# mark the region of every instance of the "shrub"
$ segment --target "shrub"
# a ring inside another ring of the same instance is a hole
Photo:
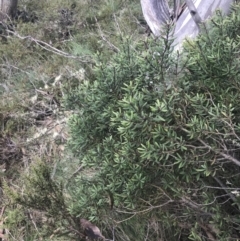
[[[134,46],[129,40],[123,45],[120,52],[107,62],[98,61],[93,79],[87,79],[74,91],[68,94],[66,105],[76,112],[69,121],[71,137],[69,147],[79,159],[84,168],[72,185],[75,201],[71,208],[72,213],[93,217],[111,215],[116,222],[122,217],[120,213],[126,217],[145,214],[157,219],[161,216],[161,222],[164,227],[176,227],[176,236],[179,229],[184,229],[189,239],[195,240],[210,239],[215,236],[219,241],[236,237],[239,225],[235,211],[239,209],[239,199],[230,190],[238,191],[238,177],[240,162],[238,158],[239,127],[238,106],[239,93],[238,88],[239,77],[238,72],[238,32],[239,7],[235,7],[231,16],[224,19],[219,15],[212,22],[211,29],[194,41],[186,45],[185,55],[189,63],[178,62],[177,55],[172,52],[168,38],[159,42],[154,40]],[[113,212],[109,212],[109,199]],[[229,182],[233,189],[229,189]]]

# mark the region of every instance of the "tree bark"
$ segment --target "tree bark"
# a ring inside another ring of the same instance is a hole
[[[192,38],[196,37],[199,33],[199,28],[196,22],[205,21],[209,18],[213,16],[214,12],[218,9],[220,9],[223,13],[224,14],[228,14],[230,10],[230,7],[233,2],[233,0],[192,0],[193,3],[198,15],[198,18],[196,19],[193,18],[191,13],[192,7],[193,6],[188,5],[179,17],[176,23],[174,34],[175,42],[174,40],[174,45],[181,45],[183,40],[187,37]],[[189,11],[189,6],[191,7]],[[179,48],[179,46],[176,47]],[[190,1],[185,1],[188,2]]]
[[[176,21],[178,17],[180,8],[180,0],[174,0],[174,13],[173,17],[174,21]]]
[[[0,21],[2,21],[7,18],[9,17],[13,17],[16,13],[17,9],[18,0],[0,0]]]
[[[141,0],[142,11],[145,19],[151,30],[155,36],[160,36],[161,31],[161,27],[165,24],[170,20],[170,12],[168,4],[166,0]]]
[[[199,32],[199,23],[211,17],[216,10],[219,9],[225,14],[229,13],[231,4],[233,3],[233,0],[186,0],[186,6],[184,10],[180,16],[174,16],[175,28],[173,32],[173,38],[175,38],[174,45],[176,46],[180,44],[181,45],[182,41],[187,37],[193,38],[197,36]],[[144,17],[151,30],[155,36],[161,36],[161,28],[168,22],[169,22],[171,17],[167,0],[141,0],[141,4]],[[174,15],[179,14],[179,0],[174,0]]]

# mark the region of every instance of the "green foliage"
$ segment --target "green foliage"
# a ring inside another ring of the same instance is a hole
[[[41,228],[41,232],[37,234],[44,236],[53,234],[62,236],[70,227],[76,225],[73,218],[69,214],[67,210],[66,201],[63,192],[63,188],[62,184],[57,182],[52,179],[51,174],[51,169],[48,164],[41,161],[36,161],[30,166],[29,174],[24,177],[22,184],[24,188],[24,192],[20,192],[11,188],[5,183],[4,188],[6,196],[9,198],[9,204],[14,205],[19,204],[23,209],[30,210],[35,210],[35,217],[37,214],[39,228]],[[13,224],[9,223],[12,219],[11,216],[22,209],[17,208],[14,212],[10,210],[8,212],[8,224],[10,228],[13,228]],[[19,214],[18,218],[13,222],[19,224],[19,218],[23,219]]]
[[[3,225],[9,229],[13,240],[35,240],[46,239],[65,240],[71,239],[80,240],[78,217],[88,218],[97,223],[107,238],[115,235],[115,240],[228,240],[239,239],[239,135],[240,127],[239,104],[239,41],[240,11],[239,6],[233,8],[231,15],[223,18],[219,12],[207,27],[203,26],[203,33],[194,41],[188,41],[181,56],[171,48],[171,42],[168,37],[171,29],[166,29],[165,39],[148,39],[143,42],[140,34],[144,29],[140,23],[142,19],[139,1],[51,1],[23,0],[19,6],[32,16],[29,22],[20,18],[13,24],[14,32],[2,37],[0,47],[1,58],[0,81],[0,94],[2,98],[0,105],[0,176],[4,186],[4,197],[0,205],[6,205]],[[54,140],[55,129],[63,115],[62,108],[67,109],[70,138],[67,152],[59,152],[57,142],[64,143],[64,138]],[[50,135],[40,135],[45,128]],[[52,171],[53,161],[60,160]],[[47,162],[40,161],[36,156]]]
[[[77,101],[81,106],[75,105],[79,110],[80,115],[75,115],[71,118],[70,123],[72,130],[72,141],[70,144],[73,150],[79,151],[82,156],[84,165],[98,169],[98,167],[103,167],[104,172],[100,174],[104,176],[108,175],[108,180],[105,179],[103,184],[108,191],[119,193],[125,193],[118,202],[124,197],[131,207],[132,203],[128,200],[136,190],[140,191],[145,184],[146,173],[152,171],[144,168],[145,157],[140,164],[141,154],[138,149],[141,148],[143,143],[148,143],[150,135],[146,136],[146,132],[150,129],[149,123],[152,122],[155,116],[149,116],[150,106],[155,104],[156,98],[161,97],[164,93],[153,91],[166,83],[162,73],[168,66],[168,58],[162,67],[158,65],[163,56],[157,54],[147,67],[145,63],[150,56],[155,53],[166,51],[168,45],[162,51],[160,45],[150,48],[147,56],[145,52],[141,55],[141,50],[137,51],[133,50],[128,40],[122,50],[114,59],[112,62],[106,65],[99,63],[96,68],[96,80],[92,82],[87,80],[74,92],[69,95],[69,100]],[[127,169],[126,176],[119,176],[118,173],[124,173]],[[155,45],[154,40],[149,45]],[[145,48],[144,44],[138,48]],[[114,166],[114,173],[112,173],[112,166]],[[144,74],[149,72],[149,77]]]
[[[65,105],[75,111],[69,122],[71,137],[69,147],[80,160],[85,170],[71,183],[70,191],[76,200],[70,208],[71,212],[93,218],[111,214],[108,207],[113,205],[114,219],[120,219],[119,210],[125,213],[125,218],[143,213],[152,215],[156,218],[161,217],[164,227],[171,225],[188,230],[189,240],[209,240],[212,234],[222,241],[237,236],[239,201],[231,190],[238,190],[238,176],[240,163],[238,151],[239,143],[239,94],[238,87],[239,83],[238,64],[239,41],[238,36],[240,7],[236,7],[231,16],[223,18],[219,14],[212,22],[211,29],[194,41],[186,45],[185,55],[188,61],[181,73],[181,64],[172,52],[170,40],[156,42],[152,40],[135,45],[127,38],[119,52],[108,61],[96,60],[95,74],[93,78],[87,79],[74,91],[68,94]],[[210,230],[204,239],[204,230]],[[180,205],[181,212],[177,213]],[[166,219],[170,215],[172,219]]]
[[[227,90],[226,94],[231,93],[238,92],[239,89],[238,84],[239,74],[237,71],[237,67],[239,63],[238,53],[239,45],[239,31],[240,33],[239,22],[238,9],[236,6],[232,11],[231,19],[229,18],[224,18],[220,12],[218,12],[215,18],[210,23],[208,30],[203,30],[203,32],[208,32],[198,37],[198,40],[188,46],[187,51],[191,57],[189,61],[189,70],[191,73],[191,80],[199,81],[208,87],[212,94],[216,92],[216,94],[222,94],[222,92],[219,93],[216,91]],[[232,100],[235,100],[234,95]]]
[[[73,221],[66,208],[67,204],[63,202],[63,191],[60,186],[46,177],[51,171],[37,163],[26,178],[26,174],[32,162],[35,163],[36,156],[48,161],[50,166],[57,160],[67,161],[69,157],[63,155],[65,137],[64,124],[66,117],[61,104],[64,93],[69,92],[82,81],[85,75],[91,77],[93,63],[91,55],[96,52],[101,52],[107,60],[113,52],[117,51],[120,40],[119,36],[130,33],[134,39],[140,39],[141,35],[136,34],[144,29],[137,20],[142,17],[139,1],[77,1],[56,0],[50,1],[24,0],[19,2],[19,16],[10,23],[6,22],[7,28],[1,28],[0,49],[1,58],[0,63],[0,93],[1,97],[0,108],[0,122],[1,126],[0,141],[0,169],[1,185],[5,181],[5,192],[1,201],[1,207],[8,204],[4,217],[8,220],[4,223],[10,231],[12,236],[8,240],[36,240],[42,236],[47,240],[46,234],[55,234],[50,239],[64,240],[63,236],[79,239],[77,232],[79,228],[76,220]],[[15,210],[20,212],[19,218],[13,222]],[[13,203],[9,204],[8,199],[12,194]],[[68,166],[74,166],[73,160]],[[37,216],[36,220],[28,217]],[[71,230],[68,225],[77,230]],[[44,202],[50,204],[44,206]]]

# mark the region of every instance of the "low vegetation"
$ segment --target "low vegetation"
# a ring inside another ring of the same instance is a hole
[[[118,241],[135,240],[163,241],[198,240],[239,240],[239,217],[240,210],[239,187],[239,145],[240,127],[239,104],[240,94],[239,58],[240,8],[237,4],[228,17],[223,17],[219,11],[195,41],[186,40],[182,53],[173,51],[169,34],[172,26],[165,27],[165,38],[156,39],[145,32],[147,28],[142,16],[139,1],[83,1],[78,3],[71,1],[35,1],[23,0],[19,2],[18,17],[2,28],[0,48],[1,55],[0,84],[1,101],[0,106],[0,185],[1,189],[0,238],[10,240],[85,240],[79,218],[85,218],[98,225],[105,237]]]

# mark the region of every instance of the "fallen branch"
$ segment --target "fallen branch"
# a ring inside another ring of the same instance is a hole
[[[23,40],[31,40],[29,41],[33,42],[42,48],[48,51],[61,56],[64,57],[78,60],[85,63],[92,62],[92,60],[86,60],[91,57],[89,56],[83,56],[81,57],[69,54],[70,53],[65,52],[54,47],[52,45],[40,40],[36,39],[31,36],[22,36],[16,32],[8,30],[8,32],[20,39]]]

